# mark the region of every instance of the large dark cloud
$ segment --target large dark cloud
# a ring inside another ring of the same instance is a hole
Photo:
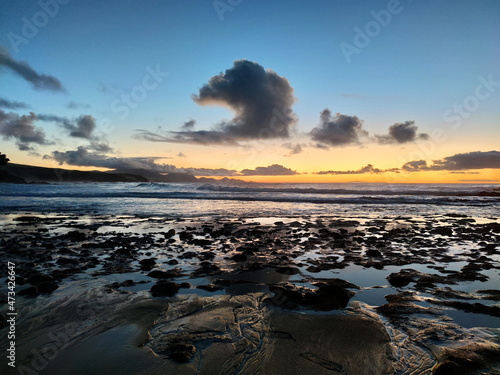
[[[5,47],[0,46],[0,67],[6,67],[27,81],[37,90],[45,90],[65,92],[66,91],[58,79],[50,75],[41,74],[37,72],[26,62],[13,59],[8,51]]]
[[[387,144],[398,143],[398,144],[414,142],[418,140],[425,140],[429,138],[429,135],[425,133],[418,133],[418,128],[415,124],[415,121],[405,121],[407,122],[393,124],[389,128],[389,135],[375,135],[378,142],[382,144]]]
[[[29,108],[29,105],[25,103],[21,102],[13,101],[8,100],[0,97],[0,108],[13,109],[18,109]]]
[[[278,164],[274,164],[267,167],[257,167],[251,170],[249,169],[245,169],[240,172],[240,175],[245,176],[267,176],[290,175],[294,175],[298,174],[297,172]]]
[[[321,145],[334,146],[343,146],[351,144],[359,144],[362,137],[368,136],[368,132],[363,129],[363,122],[358,117],[345,115],[337,113],[333,116],[329,109],[324,109],[320,115],[320,123],[318,127],[313,128],[310,134],[313,140],[317,142]]]
[[[96,122],[95,118],[90,115],[82,115],[72,121],[64,117],[52,115],[39,114],[38,117],[40,120],[47,121],[52,121],[57,123],[66,129],[71,137],[89,139],[93,138],[93,133],[96,128]]]
[[[236,60],[231,68],[224,72],[210,78],[209,82],[201,87],[198,94],[193,96],[193,100],[200,105],[213,105],[227,107],[235,112],[234,119],[227,121],[221,121],[212,130],[204,131],[193,131],[194,122],[187,122],[179,132],[171,132],[166,136],[155,135],[146,131],[140,131],[135,137],[150,141],[205,144],[236,144],[240,141],[244,140],[278,138],[288,138],[296,119],[292,109],[295,99],[293,95],[293,89],[287,79],[270,70],[266,70],[258,63],[245,60]]]
[[[399,168],[394,168],[382,170],[383,169],[376,168],[371,164],[369,164],[357,170],[351,170],[343,171],[335,170],[315,172],[315,174],[324,175],[328,174],[335,175],[342,175],[363,174],[369,173],[372,174],[377,174],[387,172],[399,172]]]
[[[47,140],[45,133],[43,129],[35,126],[35,123],[38,119],[36,115],[32,112],[28,115],[19,116],[18,114],[11,112],[7,113],[1,110],[0,111],[0,134],[5,140],[12,139],[16,140],[20,149],[26,149],[30,143],[33,143],[41,145],[53,144]]]
[[[452,156],[446,157],[440,160],[434,160],[432,165],[427,165],[426,161],[422,160],[408,162],[403,165],[402,169],[409,172],[428,171],[438,171],[442,170],[449,171],[472,170],[477,169],[500,169],[500,151],[490,151],[486,152],[477,151],[473,152],[456,154]]]

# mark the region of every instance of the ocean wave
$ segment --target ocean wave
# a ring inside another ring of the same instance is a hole
[[[304,194],[342,195],[367,195],[372,194],[377,195],[420,196],[424,195],[429,196],[489,196],[493,197],[500,196],[500,192],[498,189],[484,190],[484,188],[479,188],[475,190],[468,191],[464,190],[443,190],[429,189],[425,190],[421,189],[411,189],[403,190],[399,187],[392,189],[392,186],[386,186],[385,189],[332,189],[310,188],[294,188],[288,187],[284,188],[274,187],[247,187],[225,186],[209,184],[198,186],[196,190],[203,191],[223,192],[246,193],[281,193]]]
[[[244,201],[253,202],[257,201],[268,202],[299,203],[334,204],[419,204],[442,205],[486,205],[491,204],[496,205],[500,204],[500,199],[496,199],[491,197],[461,196],[451,196],[441,197],[416,195],[408,196],[399,194],[396,196],[380,195],[379,193],[371,195],[349,196],[328,196],[328,194],[318,195],[293,194],[288,195],[272,194],[221,194],[186,192],[175,191],[169,192],[153,192],[121,191],[117,192],[89,191],[83,192],[79,191],[71,192],[33,192],[22,193],[14,192],[4,195],[4,197],[79,199],[153,199],[166,200],[171,199],[223,201]]]

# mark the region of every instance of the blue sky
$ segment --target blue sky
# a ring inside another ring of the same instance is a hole
[[[7,47],[13,59],[27,62],[38,72],[57,77],[68,92],[59,93],[34,90],[18,76],[3,68],[0,72],[0,97],[30,104],[29,110],[18,111],[55,114],[70,118],[84,114],[94,116],[98,129],[104,119],[111,119],[114,133],[107,135],[124,156],[131,147],[133,129],[162,130],[178,130],[185,121],[195,119],[199,130],[208,130],[219,121],[232,118],[233,113],[225,106],[200,106],[190,98],[212,77],[231,68],[235,59],[247,59],[275,72],[288,80],[297,100],[293,108],[299,119],[297,125],[299,132],[308,132],[319,124],[319,112],[325,108],[362,119],[366,130],[371,133],[384,133],[391,124],[413,120],[420,131],[428,133],[436,126],[449,126],[443,119],[443,112],[473,93],[481,76],[500,81],[499,49],[500,31],[500,1],[376,1],[364,2],[342,1],[234,1],[222,0],[218,3],[210,1],[68,1],[31,37],[16,47],[12,42],[12,33],[22,36],[23,17],[31,21],[42,8],[38,2],[21,0],[0,3],[0,44]],[[465,119],[458,135],[449,136],[477,143],[486,136],[486,144],[499,135],[499,94],[495,91],[490,99],[482,101],[472,117]],[[112,103],[141,83],[149,67],[158,67],[169,75],[122,119],[110,109]],[[362,48],[347,61],[339,45],[344,42],[355,47],[355,28],[364,29],[375,20],[373,12],[386,14],[391,7],[397,10],[385,26],[380,26],[367,47]],[[56,137],[60,132],[56,124],[42,124],[47,134]],[[76,146],[75,139],[58,145],[60,150]],[[220,16],[215,8],[222,3],[231,8]],[[82,104],[81,108],[66,108],[71,101]],[[13,153],[16,147],[11,143],[2,147]],[[41,153],[49,153],[54,147],[43,146]],[[167,144],[165,148],[181,149],[176,145]],[[148,150],[147,141],[141,145]]]

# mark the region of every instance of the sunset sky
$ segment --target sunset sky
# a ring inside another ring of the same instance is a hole
[[[256,0],[130,1],[23,0],[0,2],[0,150],[14,163],[87,170],[146,169],[162,173],[178,171],[202,175],[274,182],[345,182],[349,181],[406,182],[500,182],[500,1],[474,1],[270,1]]]

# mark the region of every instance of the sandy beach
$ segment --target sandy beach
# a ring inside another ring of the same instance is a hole
[[[27,374],[36,373],[107,374],[111,371],[126,374],[144,373],[207,374],[323,374],[498,373],[500,306],[498,247],[500,224],[496,218],[473,218],[455,214],[437,215],[423,219],[404,217],[391,218],[281,217],[226,219],[177,219],[160,217],[44,214],[10,214],[1,216],[1,259],[16,264],[17,350],[17,370]],[[1,334],[6,335],[8,324],[4,309]],[[14,373],[6,366],[1,373]],[[6,268],[0,275],[6,281]],[[2,352],[8,350],[2,340]]]

